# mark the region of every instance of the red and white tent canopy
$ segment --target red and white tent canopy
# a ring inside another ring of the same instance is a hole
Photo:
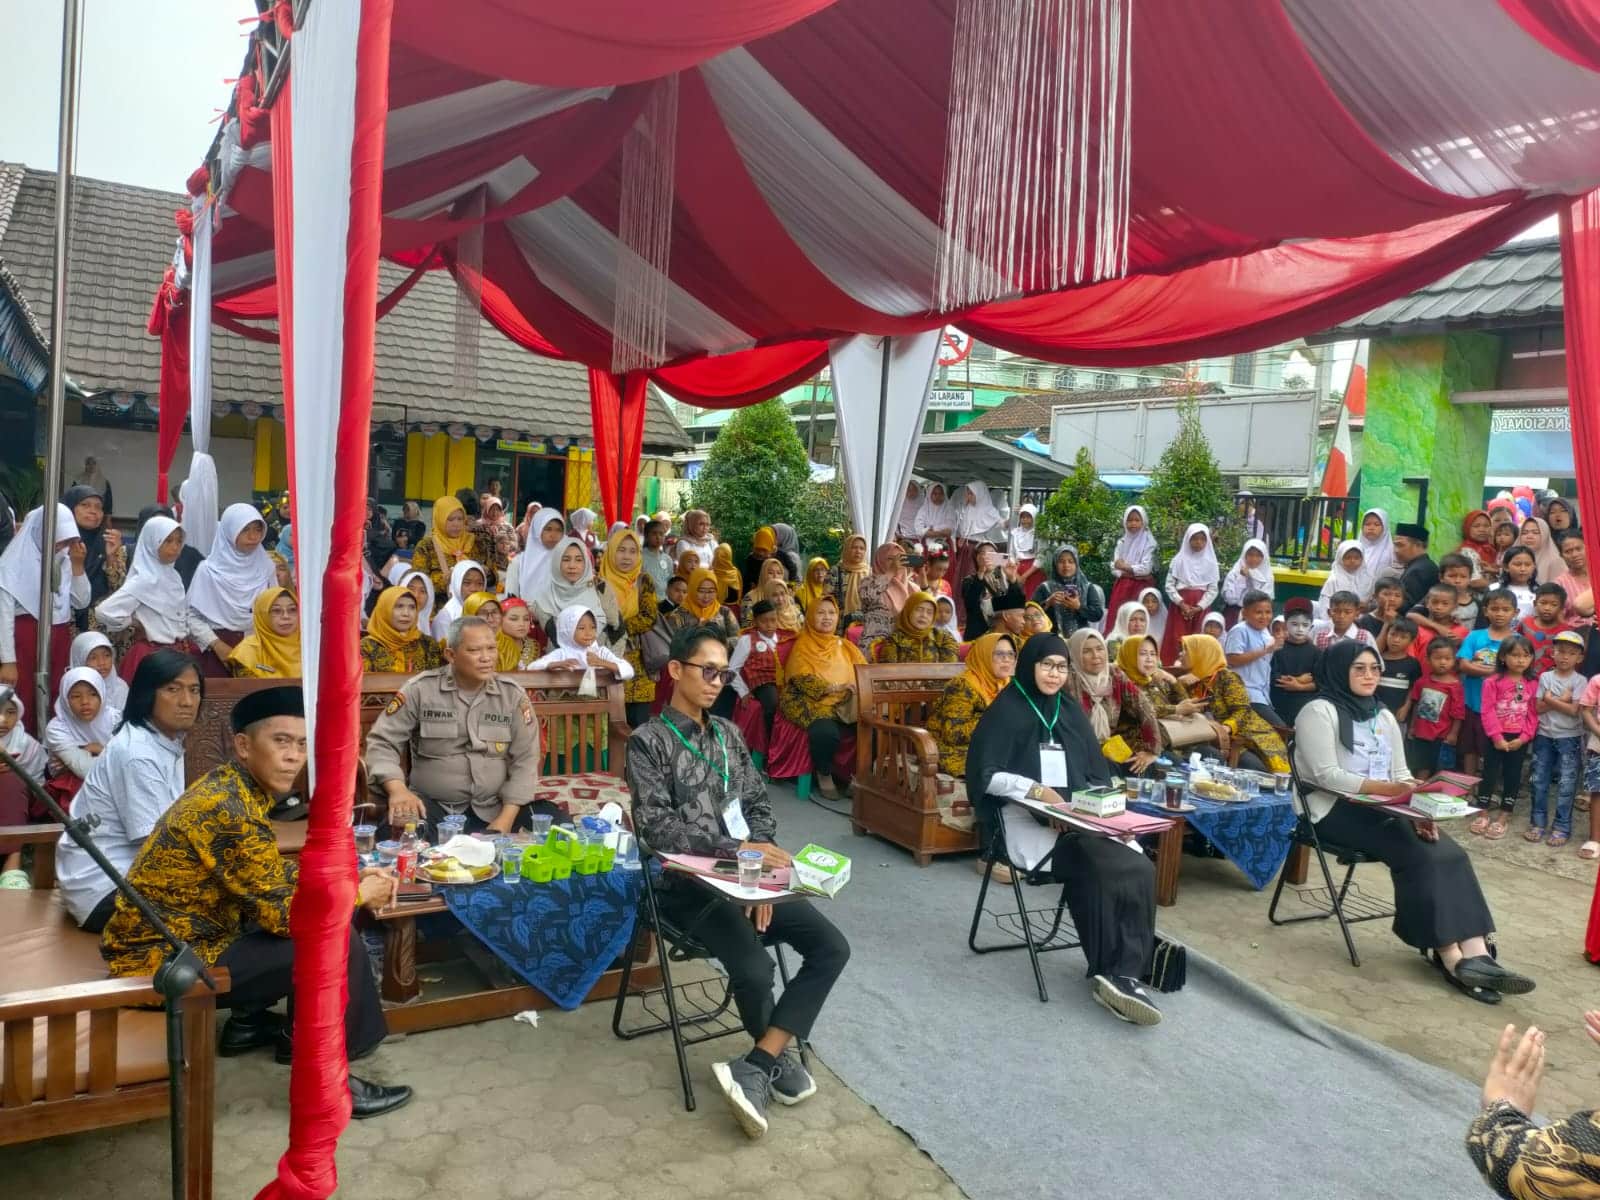
[[[396,297],[377,294],[379,255],[420,270],[450,268],[500,331],[531,350],[590,367],[602,485],[619,506],[631,494],[646,378],[704,405],[746,404],[815,372],[835,336],[907,334],[951,323],[1006,349],[1082,364],[1142,364],[1262,346],[1335,323],[1427,282],[1553,211],[1563,214],[1569,315],[1600,310],[1600,208],[1589,194],[1600,182],[1600,23],[1589,0],[898,0],[451,0],[279,0],[207,167],[190,179],[196,212],[183,214],[179,251],[151,318],[163,338],[162,445],[175,449],[189,395],[187,288],[217,322],[282,342],[317,786],[295,908],[297,1015],[291,1144],[268,1195],[322,1196],[333,1190],[332,1149],[344,1119],[340,988],[353,886],[347,806],[357,747],[359,554],[375,321]],[[1568,330],[1575,436],[1593,451],[1600,357],[1592,331]],[[272,88],[270,43],[288,43],[288,87]],[[1584,509],[1600,512],[1600,488],[1581,480]],[[195,223],[211,234],[195,270]]]

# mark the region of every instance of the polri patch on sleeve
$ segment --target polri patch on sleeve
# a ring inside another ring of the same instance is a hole
[[[524,724],[531,727],[534,722],[534,714],[533,709],[530,703],[524,700],[521,705],[521,712]]]
[[[384,715],[392,715],[400,710],[404,705],[405,699],[403,693],[396,693],[391,699],[384,711]]]

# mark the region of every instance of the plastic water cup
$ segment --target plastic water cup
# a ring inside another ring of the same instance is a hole
[[[524,847],[513,844],[508,838],[498,845],[498,851],[501,863],[502,878],[508,882],[519,882],[521,878],[521,870]]]
[[[353,827],[355,849],[358,855],[364,860],[371,860],[375,854],[377,826],[370,824],[358,824]]]
[[[1280,796],[1286,796],[1290,793],[1292,786],[1292,778],[1290,774],[1286,773],[1275,773],[1274,778],[1274,784],[1276,793]]]
[[[764,859],[763,853],[758,850],[740,850],[737,855],[739,887],[751,891],[758,890]]]
[[[552,816],[547,814],[533,814],[531,818],[531,838],[534,844],[544,844],[550,832],[553,821]]]
[[[443,844],[464,832],[466,820],[464,815],[449,815],[439,821],[437,828],[439,844]]]

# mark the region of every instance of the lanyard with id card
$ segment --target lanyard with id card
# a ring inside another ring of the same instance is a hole
[[[1020,691],[1044,728],[1045,740],[1039,745],[1040,767],[1039,783],[1048,788],[1070,787],[1070,779],[1064,747],[1054,741],[1055,729],[1060,716],[1061,696],[1057,692],[1055,708],[1051,719],[1047,722],[1042,713],[1025,691]]]
[[[690,753],[712,769],[713,774],[720,774],[724,801],[720,814],[721,821],[729,837],[742,842],[750,838],[750,830],[742,811],[742,803],[738,796],[728,796],[730,777],[726,741],[714,723],[710,726],[722,753],[722,765],[719,773],[715,765],[696,747],[691,743],[677,727],[675,722],[663,714],[661,719]]]
[[[1378,731],[1377,722],[1373,721],[1370,725],[1366,726],[1366,776],[1371,779],[1387,781],[1391,779],[1392,763],[1392,749],[1387,739]]]

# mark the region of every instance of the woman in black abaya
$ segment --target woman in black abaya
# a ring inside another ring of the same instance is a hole
[[[1035,634],[1023,646],[1013,684],[1002,689],[977,726],[969,747],[966,779],[968,795],[975,798],[985,846],[990,843],[997,822],[1005,828],[1007,856],[1016,867],[1032,870],[1049,856],[1052,876],[1065,885],[1067,902],[1085,954],[1094,999],[1120,1018],[1143,1026],[1159,1023],[1162,1015],[1140,980],[1148,971],[1154,946],[1155,870],[1137,846],[1094,834],[1056,831],[1015,801],[1028,798],[1054,804],[1073,790],[1111,783],[1109,769],[1080,704],[1061,694],[1070,669],[1067,643],[1053,634]],[[1067,781],[1046,787],[1041,778],[1062,779]],[[1046,757],[1059,766],[1047,771]]]

